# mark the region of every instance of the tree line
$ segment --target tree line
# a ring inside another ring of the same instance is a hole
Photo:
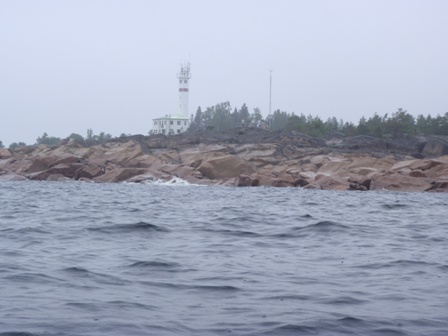
[[[188,132],[193,132],[202,129],[213,129],[217,131],[223,131],[234,128],[244,126],[260,126],[263,119],[259,108],[254,108],[251,113],[245,103],[240,109],[235,108],[233,111],[229,101],[217,104],[216,106],[207,107],[204,112],[199,106],[195,115],[192,116]]]
[[[50,136],[45,132],[40,136],[36,140],[36,145],[44,144],[50,146],[58,145],[62,140],[68,140],[72,139],[78,141],[82,141],[88,143],[88,144],[103,143],[114,138],[110,134],[103,132],[98,133],[100,134],[94,134],[93,130],[89,128],[86,133],[85,137],[77,133],[71,133],[68,137],[64,138]],[[13,149],[27,146],[27,144],[23,142],[14,142],[9,145],[9,149]],[[122,133],[119,137],[124,137],[129,136],[129,134]],[[2,141],[0,141],[0,148],[4,148]]]
[[[239,127],[260,127],[274,131],[283,129],[300,132],[315,137],[323,137],[330,134],[338,133],[344,136],[366,135],[378,137],[399,137],[405,135],[439,135],[448,136],[448,112],[442,116],[418,115],[416,118],[400,107],[396,112],[381,116],[376,113],[370,118],[361,117],[357,124],[332,117],[324,121],[318,116],[306,115],[302,114],[298,115],[280,110],[276,110],[264,119],[259,108],[254,108],[251,112],[245,103],[239,108],[232,109],[231,104],[227,101],[208,107],[203,111],[199,106],[194,116],[192,114],[190,125],[187,132],[193,132],[206,129],[213,130],[220,132]],[[65,139],[73,139],[79,141],[84,141],[88,144],[102,143],[112,139],[112,135],[101,132],[96,135],[89,127],[85,137],[76,133],[71,134]],[[59,144],[62,139],[58,137],[50,136],[46,133],[36,139],[36,144],[55,145]],[[8,147],[11,149],[26,146],[25,142],[14,142]],[[130,135],[122,133],[119,137],[125,137]],[[0,140],[0,148],[5,147]]]
[[[297,115],[276,109],[273,114],[269,115],[264,120],[259,108],[253,108],[252,114],[245,103],[240,109],[232,109],[229,102],[224,102],[211,107],[207,107],[204,112],[200,106],[192,117],[188,133],[203,129],[213,129],[219,131],[225,131],[237,127],[246,126],[261,127],[275,131],[283,129],[297,131],[315,137],[322,137],[330,134],[339,133],[344,136],[367,135],[383,138],[387,136],[396,137],[407,135],[448,135],[448,112],[442,116],[420,115],[416,118],[401,108],[391,114],[381,116],[376,113],[368,119],[362,116],[357,124],[332,117],[324,121],[318,116],[301,114]]]

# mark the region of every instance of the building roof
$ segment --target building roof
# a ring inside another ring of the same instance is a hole
[[[190,119],[184,116],[178,115],[166,115],[166,116],[158,118],[152,119],[155,120],[188,120]]]

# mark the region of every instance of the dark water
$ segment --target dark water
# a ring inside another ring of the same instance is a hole
[[[294,189],[251,188],[75,183],[10,182],[0,184],[0,335],[351,335],[448,335],[448,196],[444,194],[335,192]]]

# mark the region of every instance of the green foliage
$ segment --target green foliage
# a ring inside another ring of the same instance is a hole
[[[68,137],[68,139],[72,139],[76,141],[83,141],[84,139],[82,135],[75,133],[71,133]]]
[[[278,110],[274,111],[273,115],[268,116],[268,122],[270,129],[275,131],[277,130],[284,129],[288,123],[288,121],[291,115],[286,112],[282,111]]]
[[[4,148],[4,146],[1,140],[0,141],[0,148]]]
[[[93,135],[93,130],[91,128],[87,129],[86,141],[87,140],[89,141],[94,140]]]
[[[247,127],[257,125],[262,119],[261,111],[256,107],[251,115],[247,106],[245,103],[239,110],[235,108],[233,111],[229,102],[223,102],[214,106],[208,107],[203,111],[200,106],[190,124],[188,132],[192,132],[203,129],[214,130],[219,132],[228,130],[234,128],[243,126]]]
[[[37,138],[36,143],[38,144],[42,144],[50,146],[56,145],[62,140],[58,137],[50,137],[45,131],[42,136]]]
[[[205,126],[201,123],[203,123],[203,115],[201,107],[199,106],[194,117],[193,116],[192,114],[189,127],[187,130],[187,132],[194,132],[203,128]]]
[[[111,139],[112,139],[112,136],[109,134],[104,133],[106,132],[100,132],[100,134],[99,135],[95,135],[92,129],[89,128],[87,131],[87,135],[85,140],[90,144],[101,143],[103,143]],[[129,136],[123,133],[122,134],[120,137],[124,137]],[[80,136],[82,140],[82,136],[78,135],[76,136]]]
[[[26,143],[22,142],[14,142],[10,144],[9,149],[14,150],[15,148],[26,147]]]
[[[392,136],[396,137],[404,135],[412,135],[416,134],[417,129],[416,129],[414,117],[401,108],[399,108],[397,112],[393,113],[391,117],[385,120],[385,124],[386,132]]]
[[[254,108],[253,112],[250,117],[252,123],[256,126],[257,126],[262,122],[263,118],[261,112],[259,108]]]
[[[356,126],[351,122],[347,122],[340,127],[340,132],[346,136],[353,136],[358,135],[358,130]]]
[[[207,126],[213,126],[215,130],[219,131],[218,132],[227,130],[231,128],[233,128],[231,117],[231,107],[229,102],[222,102],[224,103],[217,104],[214,109],[214,114],[212,118],[208,122]]]
[[[419,115],[416,120],[416,124],[417,132],[427,135],[433,134],[434,135],[448,135],[448,111],[443,117],[439,115],[432,117],[428,114],[426,118],[422,115]]]
[[[108,134],[104,133],[106,132],[99,132],[101,133],[97,136],[97,140],[101,143],[103,143],[113,138],[112,137],[110,134]]]

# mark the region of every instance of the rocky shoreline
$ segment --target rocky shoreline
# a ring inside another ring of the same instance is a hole
[[[220,134],[211,130],[173,136],[155,135],[147,136],[139,135],[114,139],[102,144],[87,143],[70,140],[63,141],[59,146],[50,147],[43,145],[22,147],[12,150],[0,148],[0,180],[25,180],[58,181],[73,180],[97,182],[128,182],[145,183],[157,180],[169,181],[177,177],[192,183],[206,185],[300,187],[311,189],[336,190],[382,190],[420,192],[424,191],[439,192],[448,192],[448,140],[443,137],[410,137],[386,140],[365,136],[344,138],[337,134],[325,140],[311,137],[295,132],[273,132],[257,128],[246,128]]]

